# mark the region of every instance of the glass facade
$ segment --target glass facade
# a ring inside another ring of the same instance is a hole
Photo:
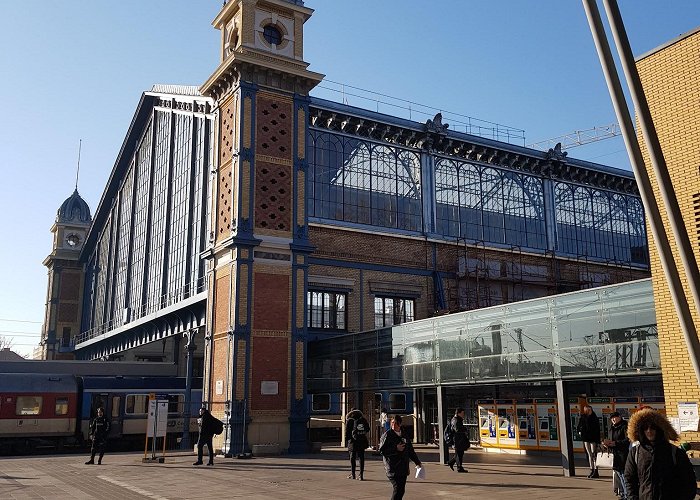
[[[123,181],[87,265],[85,303],[81,338],[87,338],[142,317],[205,290],[204,271],[200,256],[205,244],[207,227],[205,210],[211,153],[212,116],[156,107],[134,147],[134,152],[123,175]]]
[[[631,194],[588,186],[546,176],[524,173],[517,170],[423,152],[424,158],[435,167],[427,170],[421,162],[421,150],[380,143],[331,131],[311,128],[309,135],[309,195],[307,200],[309,216],[322,221],[336,221],[346,224],[357,224],[420,233],[427,231],[447,239],[503,247],[589,259],[625,266],[648,267],[648,251],[644,218],[640,197]]]
[[[334,364],[346,359],[353,389],[391,388],[524,380],[552,380],[558,378],[593,378],[660,373],[660,355],[651,281],[647,279],[615,285],[416,321],[402,325],[361,333],[338,336],[309,344],[311,378],[320,386],[309,388],[311,392],[341,390],[341,377],[333,374]]]

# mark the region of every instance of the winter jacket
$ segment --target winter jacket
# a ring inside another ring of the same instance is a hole
[[[628,438],[635,443],[629,452],[624,474],[628,487],[628,500],[690,500],[695,498],[696,490],[696,481],[692,466],[685,452],[668,441],[678,439],[678,434],[663,415],[653,409],[643,409],[632,415],[628,425]],[[657,439],[652,443],[645,438],[643,430],[651,422],[657,429]]]
[[[200,438],[205,439],[211,438],[215,434],[216,424],[216,420],[209,411],[205,411],[198,420]]]
[[[600,425],[598,418],[595,412],[591,411],[590,415],[582,414],[577,429],[581,436],[581,441],[586,442],[599,443],[601,442]]]
[[[89,428],[90,434],[95,442],[101,443],[106,441],[109,433],[110,427],[110,422],[106,417],[102,416],[103,417],[98,416],[93,419],[90,423]]]
[[[417,465],[421,464],[409,440],[399,435],[391,429],[383,434],[380,440],[379,452],[382,456],[387,477],[392,478],[395,476],[402,476],[407,477],[409,474],[409,459]],[[403,451],[399,451],[396,446],[402,442],[406,444]]]
[[[623,419],[616,425],[611,426],[609,434],[609,439],[615,443],[611,446],[611,450],[613,453],[613,470],[624,471],[630,444],[627,434],[628,422]]]
[[[354,450],[365,450],[369,445],[368,439],[370,428],[369,423],[360,410],[354,410],[349,413],[346,418],[346,431],[348,451],[352,452]]]
[[[462,416],[456,415],[452,418],[451,423],[452,428],[454,431],[454,446],[456,451],[463,451],[470,448],[470,444],[468,433],[468,428],[464,425]]]

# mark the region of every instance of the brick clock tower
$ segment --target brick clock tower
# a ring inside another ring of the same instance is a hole
[[[67,345],[71,338],[79,332],[84,278],[84,270],[78,259],[92,220],[89,207],[76,191],[64,201],[57,213],[55,222],[51,229],[54,236],[52,252],[42,263],[48,268],[48,283],[46,308],[41,341],[42,359],[73,359],[72,355],[60,355],[60,345]]]
[[[309,71],[303,59],[303,26],[313,12],[299,0],[228,0],[212,24],[221,32],[221,64],[200,90],[215,100],[218,111],[217,135],[215,139],[210,249],[207,256],[209,288],[206,346],[204,400],[227,425],[217,444],[228,456],[248,451],[250,445],[278,443],[281,451],[296,453],[305,452],[308,412],[306,401],[306,343],[305,304],[307,257],[312,249],[309,243],[305,196],[307,162],[308,92],[323,79],[323,75]]]

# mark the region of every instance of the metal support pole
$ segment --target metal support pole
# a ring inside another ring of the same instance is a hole
[[[192,446],[190,442],[190,430],[192,381],[193,375],[193,356],[196,349],[195,340],[197,329],[190,329],[182,334],[187,340],[185,347],[187,355],[187,365],[185,399],[183,413],[183,432],[181,442],[181,449],[186,450],[191,450]]]
[[[697,332],[668,238],[654,194],[650,179],[644,165],[643,159],[632,121],[602,22],[596,0],[582,0],[618,121],[620,125],[628,154],[640,192],[641,197],[657,249],[666,280],[669,285],[670,291],[688,349],[690,360],[695,372],[696,381],[700,386],[700,343]],[[689,283],[698,274],[697,263],[693,269],[686,268]],[[697,305],[700,303],[695,295],[697,290],[690,284]],[[681,234],[676,236],[688,238],[684,229]]]
[[[565,477],[575,477],[574,451],[573,446],[573,438],[571,425],[570,410],[568,398],[568,389],[565,382],[558,378],[555,382],[557,399],[557,409],[560,445],[563,473]]]
[[[441,385],[437,385],[436,388],[437,392],[436,396],[437,402],[437,411],[438,433],[439,453],[441,464],[447,464],[449,460],[449,447],[446,447],[443,439],[445,427],[445,421],[443,401],[445,395],[445,391]]]

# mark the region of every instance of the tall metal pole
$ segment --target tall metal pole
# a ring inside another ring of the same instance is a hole
[[[700,386],[700,343],[697,332],[668,238],[654,194],[651,182],[645,167],[640,147],[605,32],[596,0],[582,0],[616,115],[621,128],[626,147],[640,192],[641,199],[647,215],[651,231],[658,250],[661,264],[686,342],[698,385]],[[689,282],[691,275],[697,273],[697,264],[689,273]],[[687,239],[687,234],[683,233]],[[696,305],[700,303],[696,300]]]
[[[181,449],[187,450],[191,450],[192,446],[190,442],[190,429],[191,407],[192,397],[191,399],[193,371],[193,356],[196,349],[195,340],[197,329],[192,328],[182,334],[187,340],[185,347],[187,355],[187,366],[185,397],[183,416],[183,432],[181,442]]]

